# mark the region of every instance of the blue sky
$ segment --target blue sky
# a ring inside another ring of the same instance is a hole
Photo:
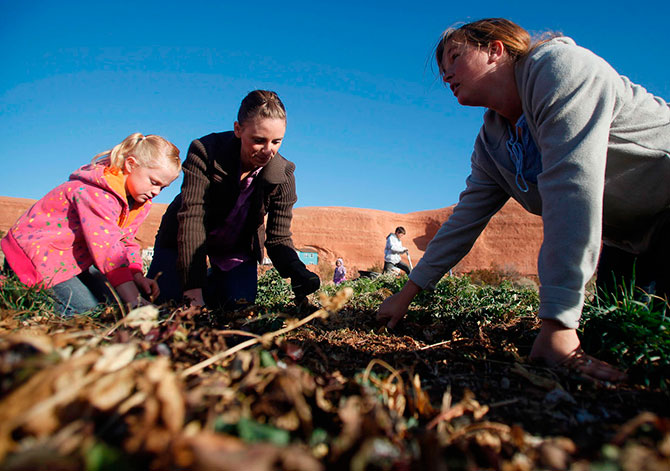
[[[160,134],[177,144],[184,159],[191,140],[212,132],[231,130],[241,99],[252,89],[263,88],[277,91],[287,107],[288,127],[281,153],[297,165],[298,206],[343,206],[378,209],[402,213],[439,208],[455,204],[469,172],[470,152],[481,122],[483,109],[461,107],[437,79],[431,59],[432,47],[442,31],[453,23],[493,16],[509,17],[533,33],[558,30],[607,59],[617,70],[666,100],[670,100],[670,56],[667,51],[669,3],[642,0],[623,8],[618,2],[590,1],[537,2],[519,1],[442,2],[291,1],[273,2],[170,2],[0,1],[0,196],[39,198],[99,152],[112,147],[133,131]],[[179,191],[181,178],[154,200],[168,204]]]

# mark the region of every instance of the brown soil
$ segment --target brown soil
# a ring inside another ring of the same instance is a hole
[[[223,314],[179,310],[164,312],[160,325],[149,322],[147,328],[115,322],[110,313],[98,318],[61,319],[50,316],[24,317],[5,311],[0,319],[0,367],[4,377],[0,385],[0,468],[5,469],[79,469],[88,447],[97,440],[117,448],[143,469],[231,470],[236,469],[348,469],[366,463],[361,469],[443,469],[476,470],[588,469],[665,470],[670,463],[670,408],[667,395],[632,382],[618,385],[594,384],[568,371],[533,366],[525,360],[538,326],[534,316],[517,318],[506,324],[480,326],[477,332],[461,332],[450,322],[406,321],[391,333],[379,326],[371,312],[347,308],[324,319],[317,318],[281,336],[263,340],[264,347],[248,347],[209,366],[197,367],[206,359],[226,352],[250,338],[246,332],[270,333],[282,326],[276,317],[258,319],[252,310]],[[267,429],[240,429],[243,416],[272,431],[291,430],[292,442],[278,446]],[[134,356],[108,355],[109,348],[136,349]],[[331,438],[318,444],[312,440],[319,428]],[[259,433],[271,443],[255,444]]]

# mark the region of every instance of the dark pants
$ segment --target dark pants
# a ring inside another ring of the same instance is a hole
[[[211,308],[233,309],[248,304],[254,303],[257,292],[257,265],[255,260],[250,260],[228,271],[223,271],[216,267],[210,268],[207,273],[206,284],[203,288],[203,296],[206,304]],[[170,301],[181,303],[183,299],[183,292],[177,269],[177,251],[171,249],[155,247],[153,259],[147,275],[148,278],[154,278],[160,271],[161,275],[157,280],[160,290],[160,294],[156,302],[160,304]]]
[[[392,262],[385,261],[383,271],[384,273],[388,273],[393,271],[393,268],[397,268],[402,270],[407,274],[409,275],[410,271],[410,269],[408,265],[402,262],[399,262],[395,264],[391,263]]]
[[[633,283],[647,293],[661,297],[670,298],[670,211],[666,211],[659,216],[657,226],[648,251],[640,254],[633,254],[611,246],[603,245],[598,266],[596,283],[599,291],[607,293],[617,293],[621,292],[622,287],[630,293]]]

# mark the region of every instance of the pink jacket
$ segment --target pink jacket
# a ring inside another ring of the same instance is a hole
[[[22,283],[29,286],[38,285],[49,287],[75,277],[93,264],[105,275],[113,286],[132,280],[135,273],[142,271],[141,249],[135,238],[138,227],[148,214],[151,205],[150,201],[130,209],[125,190],[125,176],[119,171],[115,171],[101,164],[84,166],[73,173],[67,182],[55,188],[31,207],[15,224],[0,242],[7,261]]]

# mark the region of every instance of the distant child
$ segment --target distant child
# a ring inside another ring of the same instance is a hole
[[[149,212],[152,198],[176,179],[181,169],[178,147],[159,136],[133,133],[112,149],[96,155],[90,164],[82,167],[69,176],[69,181],[58,186],[37,202],[18,220],[1,242],[7,263],[23,284],[30,286],[38,285],[50,289],[59,305],[59,311],[66,315],[79,314],[90,310],[112,296],[104,281],[109,281],[123,301],[133,306],[149,303],[141,297],[140,292],[154,299],[159,293],[157,282],[143,276],[140,245],[134,240],[137,230]]]
[[[343,259],[339,257],[336,261],[336,266],[333,278],[333,282],[337,285],[346,280],[346,269],[343,264]]]

